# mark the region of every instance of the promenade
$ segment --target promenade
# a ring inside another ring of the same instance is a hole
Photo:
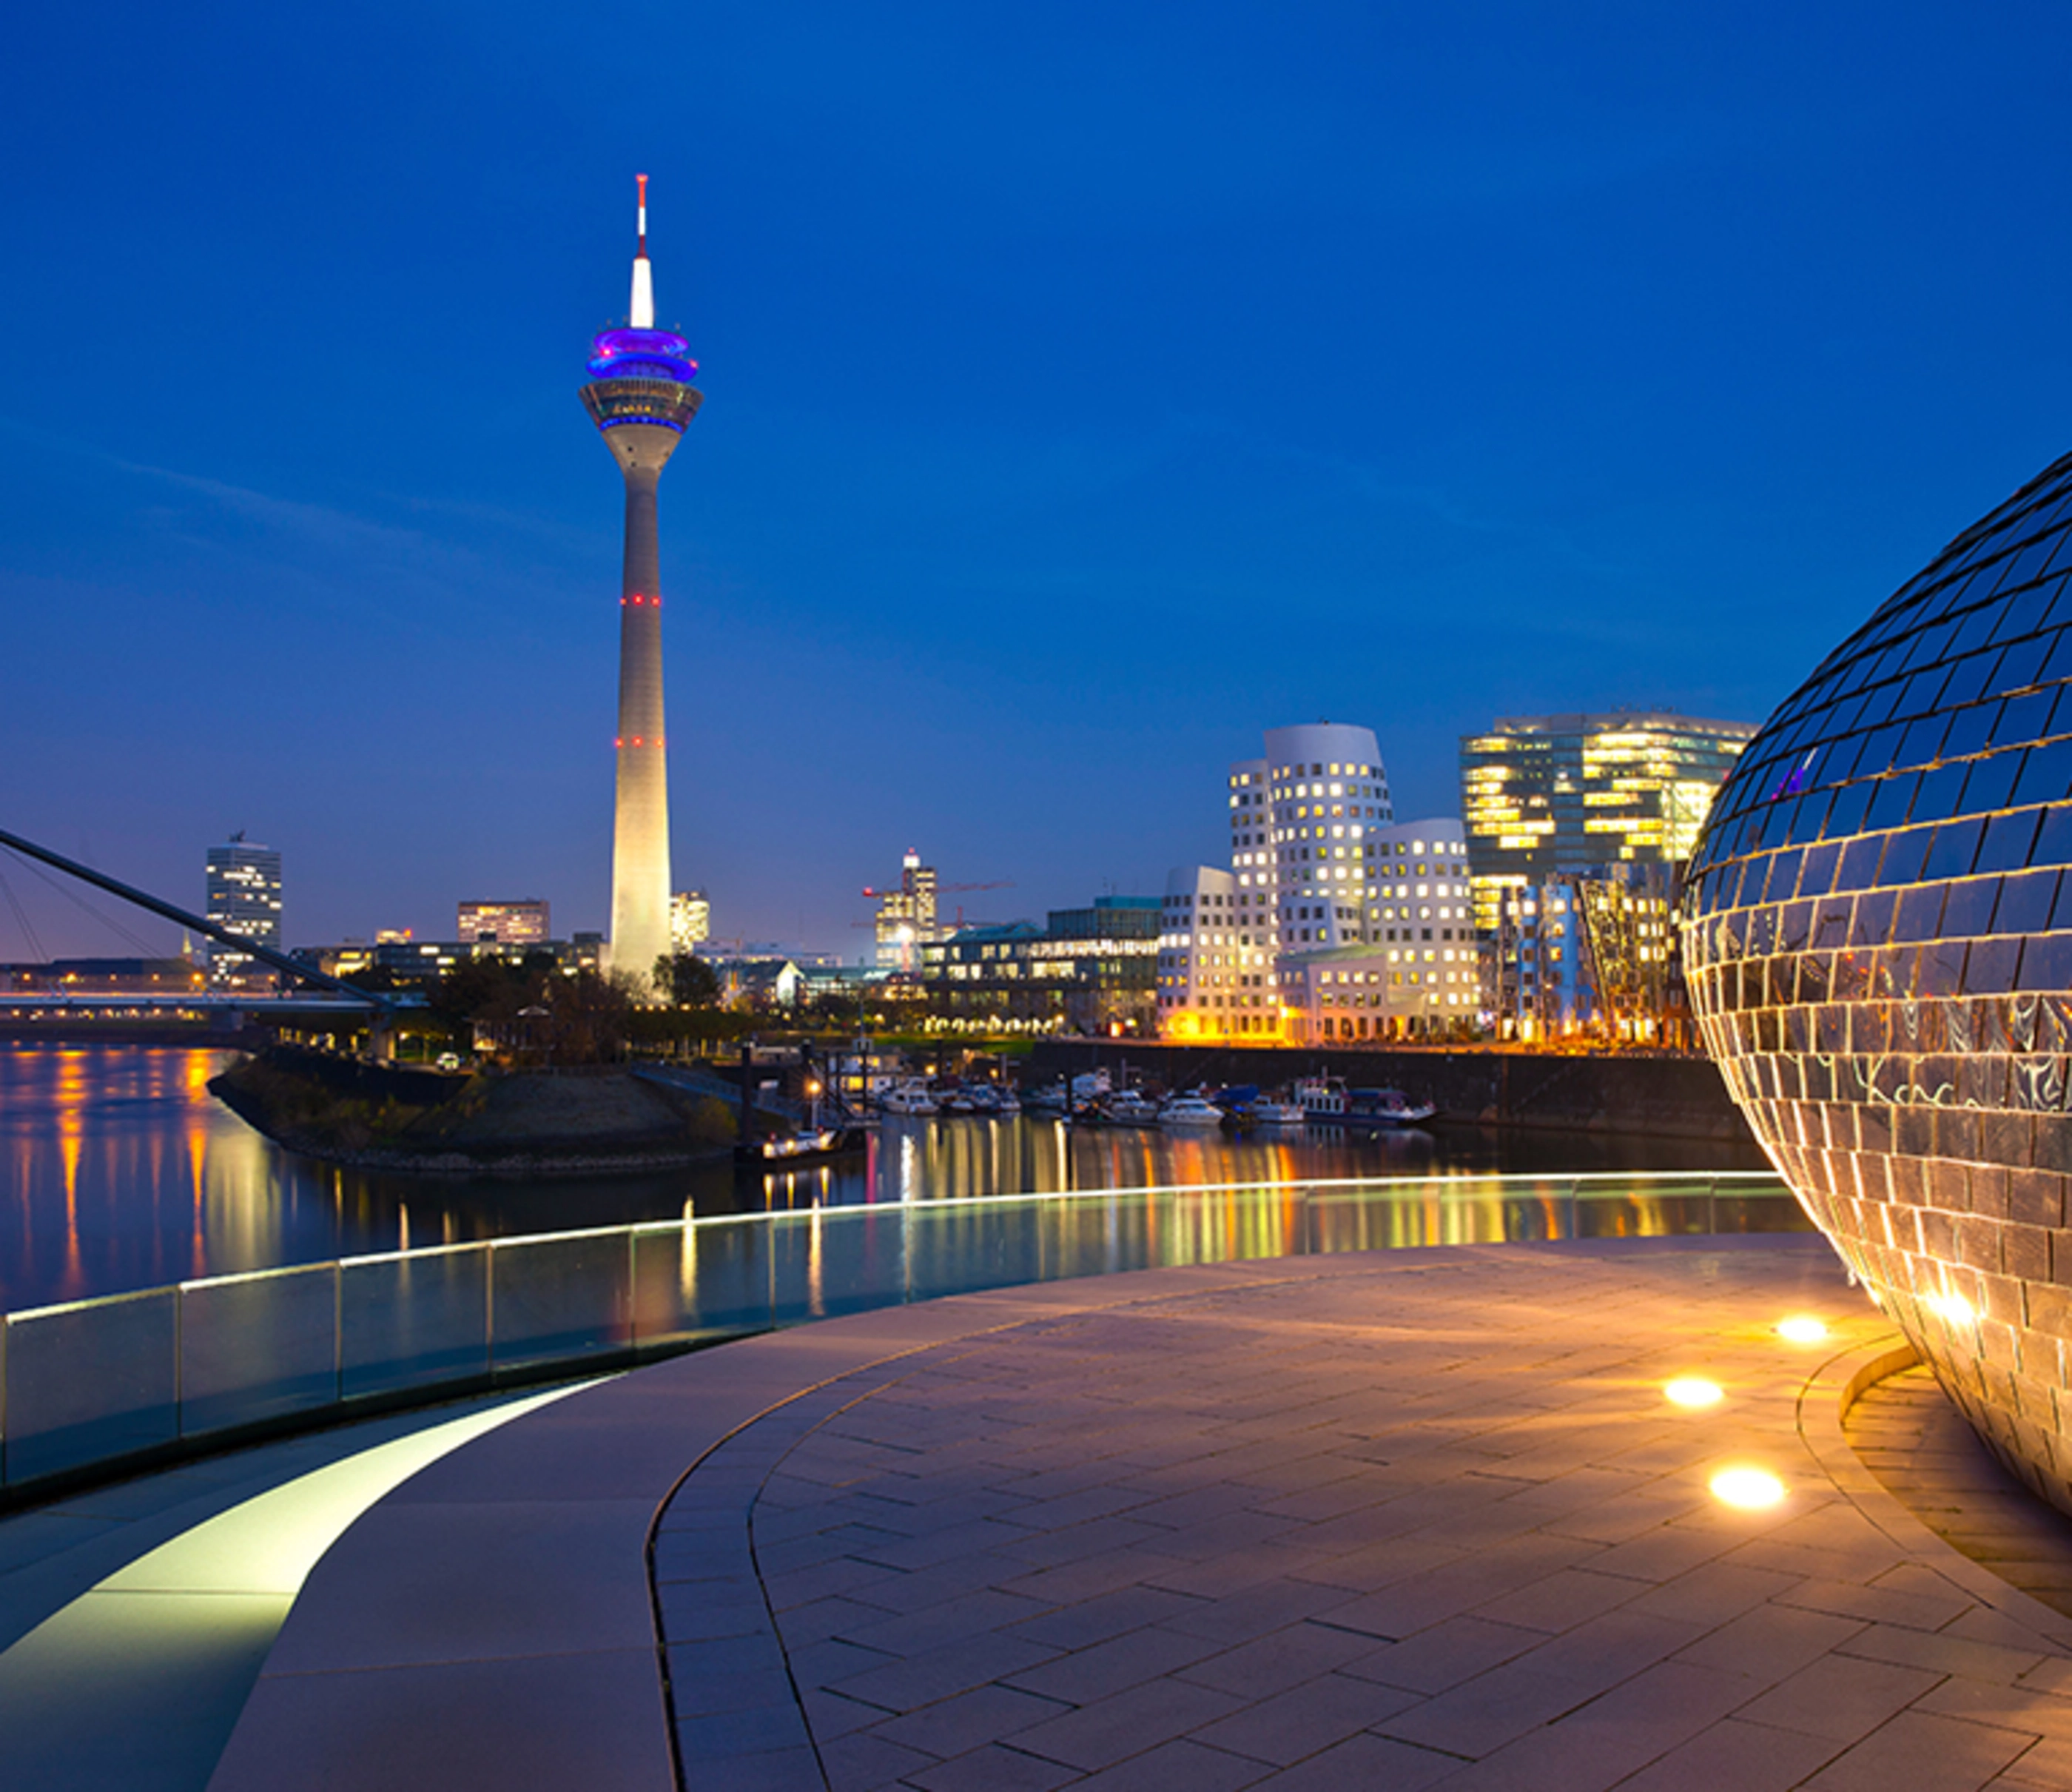
[[[274,1646],[211,1783],[214,1788],[1447,1788],[1550,1792],[2060,1787],[2072,1782],[2072,1623],[1955,1551],[1883,1489],[1842,1436],[1850,1394],[1907,1359],[1817,1239],[1774,1238],[1444,1249],[1272,1260],[1069,1281],[839,1318],[672,1361],[558,1401],[454,1452],[376,1504],[316,1567]],[[1777,1503],[1740,1509],[1712,1489],[1734,1467],[1774,1477]],[[1717,1403],[1683,1407],[1664,1395],[1679,1377],[1710,1381]],[[1777,1324],[1817,1317],[1826,1336],[1794,1342]]]

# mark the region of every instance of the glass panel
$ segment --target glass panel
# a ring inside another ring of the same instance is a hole
[[[1984,694],[1989,675],[1997,661],[1996,653],[1975,653],[1957,661],[1942,697],[1946,706],[1955,707],[1971,702]],[[1946,752],[1955,749],[1946,746]]]
[[[1996,724],[2002,706],[1997,703],[1971,705],[1959,710],[1952,717],[1942,750],[1944,757],[1952,759],[1962,758],[1985,751],[1993,741]]]
[[[182,1435],[191,1436],[328,1403],[338,1399],[337,1266],[325,1265],[207,1281],[183,1287],[180,1326]]]
[[[1885,888],[1912,884],[1919,879],[1928,848],[1937,830],[1925,827],[1911,829],[1891,836],[1881,865],[1878,883]]]
[[[1993,817],[1988,822],[1975,869],[1980,873],[2027,869],[2034,861],[2032,855],[2042,810],[2032,809]]]
[[[2042,931],[2047,927],[2058,892],[2061,874],[2054,870],[2033,871],[2004,879],[1993,916],[1992,929],[1997,934],[2027,934]]]
[[[769,1227],[757,1220],[727,1218],[695,1221],[687,1226],[680,1271],[683,1302],[681,1324],[693,1335],[717,1335],[767,1329],[776,1323]]]
[[[1966,814],[1980,814],[2006,808],[2012,789],[2025,756],[2020,750],[1993,754],[1986,758],[1972,761],[1959,808]]]
[[[507,1368],[553,1358],[569,1358],[625,1346],[631,1338],[631,1248],[627,1231],[614,1231],[496,1241],[491,1245],[491,1354],[494,1367]]]
[[[348,1260],[340,1265],[341,1390],[345,1398],[486,1373],[489,1366],[489,1246],[477,1245]]]
[[[2031,751],[2012,793],[2012,801],[2018,806],[2032,803],[2064,801],[2072,793],[2072,739],[2061,739]]]
[[[2033,636],[2008,648],[1995,674],[1990,688],[2002,692],[2014,692],[2035,683],[2049,645],[2042,637]]]
[[[177,1290],[165,1288],[69,1306],[17,1313],[6,1318],[4,1475],[10,1486],[177,1439]]]

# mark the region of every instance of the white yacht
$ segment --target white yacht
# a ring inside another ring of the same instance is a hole
[[[922,1116],[935,1114],[938,1106],[925,1081],[918,1078],[908,1078],[888,1087],[878,1096],[881,1110],[889,1114]]]
[[[1225,1118],[1223,1110],[1198,1095],[1181,1095],[1167,1102],[1157,1114],[1160,1125],[1179,1127],[1221,1127]]]
[[[1158,1123],[1161,1114],[1158,1106],[1134,1090],[1125,1090],[1112,1094],[1100,1105],[1101,1115],[1108,1123],[1123,1126],[1147,1126]]]

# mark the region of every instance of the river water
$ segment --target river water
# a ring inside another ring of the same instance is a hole
[[[1046,1118],[888,1120],[865,1160],[766,1176],[722,1164],[634,1177],[520,1180],[399,1176],[342,1169],[282,1151],[213,1099],[205,1086],[231,1055],[199,1048],[0,1044],[0,1311],[12,1311],[207,1275],[418,1246],[561,1229],[783,1208],[1028,1192],[1483,1171],[1564,1173],[1618,1169],[1746,1170],[1766,1167],[1756,1150],[1673,1139],[1437,1127],[1368,1139],[1272,1139],[1066,1128]]]

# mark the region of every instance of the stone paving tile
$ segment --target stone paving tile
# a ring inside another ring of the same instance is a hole
[[[1303,1681],[1194,1732],[1198,1741],[1277,1766],[1288,1766],[1397,1714],[1419,1699],[1418,1694],[1337,1673],[1328,1673]]]
[[[1063,1654],[1042,1651],[1049,1659],[1002,1676],[1021,1689],[1083,1704],[1121,1688],[1166,1676],[1222,1650],[1219,1643],[1154,1625],[1131,1631],[1090,1646]]]
[[[1753,1721],[1853,1745],[1938,1685],[1942,1677],[1912,1668],[1831,1654],[1815,1661],[1786,1682],[1742,1708],[1739,1715]]]
[[[1054,1656],[1054,1651],[995,1633],[898,1659],[837,1683],[831,1689],[895,1712],[905,1712],[1004,1677],[1029,1670]]]
[[[1543,1646],[1543,1633],[1496,1624],[1477,1616],[1455,1617],[1399,1642],[1386,1645],[1349,1662],[1341,1671],[1429,1695],[1441,1693]]]
[[[1891,1792],[1898,1786],[1908,1792],[1976,1792],[2032,1748],[2032,1736],[1919,1712],[1905,1712],[1844,1753],[1805,1782],[1807,1792]]]
[[[1069,1712],[1073,1708],[1060,1702],[997,1685],[986,1685],[878,1724],[873,1734],[939,1759],[962,1755],[987,1743],[1011,1738],[1024,1730]]]
[[[1085,1777],[1078,1769],[999,1744],[991,1744],[934,1765],[908,1773],[906,1782],[926,1792],[1049,1792]]]
[[[1651,1667],[1537,1732],[1522,1736],[1465,1770],[1451,1783],[1462,1792],[1601,1792],[1714,1724],[1745,1700],[1753,1687],[1744,1678],[1671,1662]]]
[[[1157,1744],[1203,1729],[1242,1708],[1244,1701],[1234,1695],[1161,1677],[1130,1687],[1034,1726],[1017,1731],[1013,1746],[1087,1772],[1107,1767]]]
[[[1054,1608],[1015,1624],[1015,1634],[1062,1650],[1083,1649],[1146,1625],[1158,1622],[1194,1635],[1204,1633],[1186,1621],[1203,1611],[1213,1611],[1218,1603],[1151,1587],[1133,1584],[1066,1606]],[[1219,1640],[1211,1633],[1206,1640]]]
[[[1371,1735],[1360,1735],[1322,1750],[1296,1765],[1255,1782],[1257,1792],[1417,1792],[1457,1774],[1466,1765],[1462,1758]]]
[[[1086,1792],[1233,1792],[1258,1782],[1270,1769],[1249,1758],[1232,1755],[1186,1738],[1161,1745],[1075,1783]]]
[[[1702,1730],[1630,1778],[1618,1782],[1618,1792],[1790,1792],[1836,1755],[1840,1748],[1833,1741],[1729,1717]],[[1901,1788],[1887,1787],[1883,1792],[1903,1792]]]
[[[1253,1699],[1266,1698],[1330,1672],[1372,1651],[1371,1640],[1357,1633],[1300,1621],[1178,1670],[1180,1678]]]

